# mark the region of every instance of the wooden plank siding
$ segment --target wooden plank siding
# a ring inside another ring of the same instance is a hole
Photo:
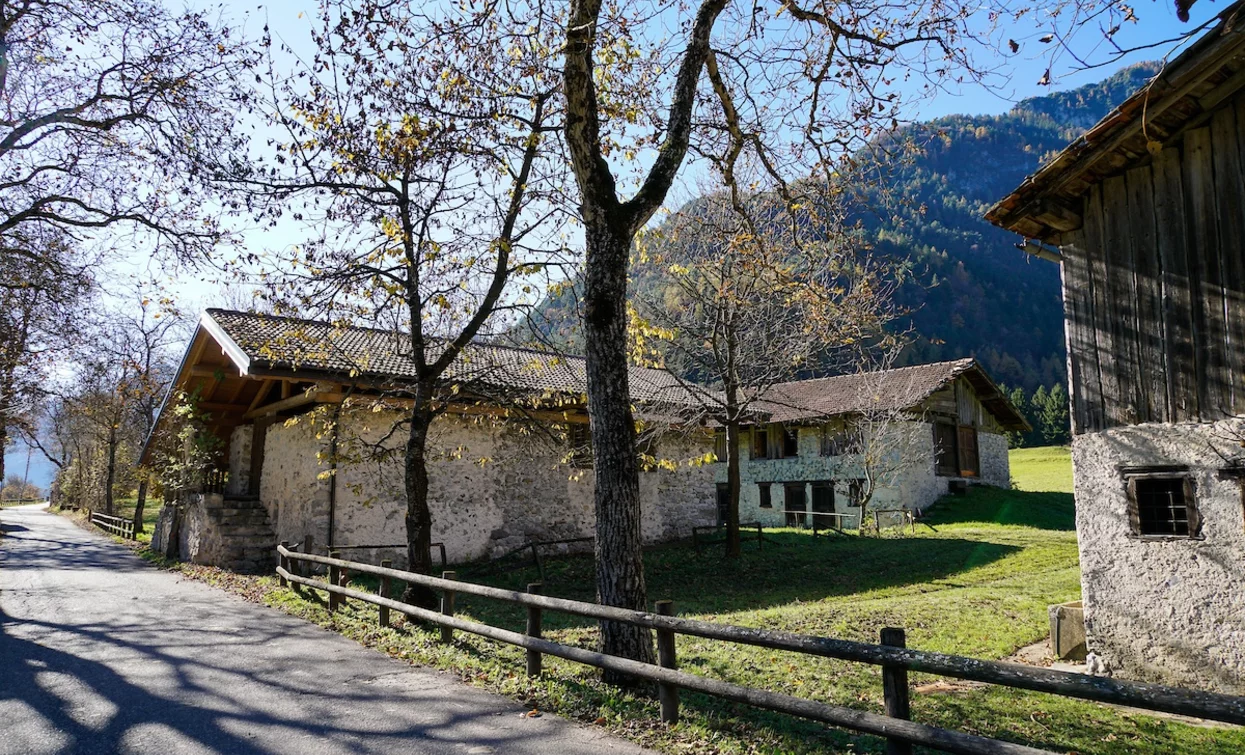
[[[1238,95],[1196,127],[1179,134],[1154,155],[1140,156],[1125,170],[1090,187],[1083,199],[1083,228],[1063,235],[1063,280],[1073,432],[1077,434],[1145,422],[1211,421],[1245,412],[1245,95]]]

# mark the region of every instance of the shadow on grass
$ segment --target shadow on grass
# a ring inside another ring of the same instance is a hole
[[[1031,492],[988,487],[974,487],[964,496],[946,496],[939,501],[923,522],[935,528],[941,525],[979,523],[1030,527],[1044,530],[1075,531],[1075,512],[1073,495],[1069,493],[1051,492]]]
[[[852,537],[814,538],[808,533],[778,531],[766,534],[771,540],[760,550],[748,550],[736,561],[727,561],[715,553],[696,554],[688,542],[651,549],[645,553],[645,573],[650,599],[674,599],[678,614],[706,615],[767,608],[941,580],[1019,552],[1019,546],[950,537],[874,538]],[[594,566],[591,556],[575,556],[547,561],[544,594],[592,602],[595,598]],[[457,598],[457,610],[496,626],[522,631],[526,614],[521,607],[461,594]],[[540,578],[535,569],[526,568],[498,576],[475,577],[471,580],[520,591]],[[593,621],[548,611],[545,620],[548,628],[588,627]],[[375,581],[361,575],[353,582],[367,589],[376,590]]]

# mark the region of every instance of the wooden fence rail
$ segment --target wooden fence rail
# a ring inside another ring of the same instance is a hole
[[[131,540],[136,540],[134,522],[129,519],[96,512],[90,512],[90,519],[91,523],[109,533]]]
[[[536,584],[521,592],[297,552],[281,546],[278,574],[283,581],[329,592],[331,611],[346,597],[379,606],[385,624],[390,610],[442,626],[442,641],[449,642],[455,629],[527,649],[529,669],[539,673],[541,653],[657,682],[662,692],[662,719],[677,721],[678,689],[688,689],[887,738],[889,753],[903,753],[913,744],[948,752],[973,754],[1034,755],[1044,750],[910,722],[907,717],[907,672],[922,672],[1101,702],[1245,725],[1245,697],[1106,678],[905,648],[902,629],[883,629],[880,645],[676,618],[671,604],[662,600],[654,614],[541,595]],[[675,635],[685,635],[882,666],[886,716],[714,680],[676,670]],[[620,622],[658,631],[660,665],[646,664],[564,645],[539,637],[540,612],[530,610],[526,635],[453,616],[454,597],[458,592],[587,618]],[[422,585],[443,592],[441,613],[344,586],[342,569],[384,577],[384,592],[392,595],[391,580]],[[296,574],[292,566],[300,561],[330,566],[329,583]]]

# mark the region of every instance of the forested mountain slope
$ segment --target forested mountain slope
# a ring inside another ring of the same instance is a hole
[[[998,382],[1031,390],[1064,382],[1065,365],[1059,271],[1056,264],[1029,257],[1014,246],[1020,239],[981,220],[986,209],[1155,74],[1158,64],[1142,64],[1125,69],[1097,84],[1023,101],[1006,113],[994,116],[950,116],[912,127],[905,133],[922,147],[918,156],[887,174],[890,199],[865,202],[875,207],[860,214],[867,238],[877,251],[910,263],[915,276],[901,291],[901,302],[910,309],[914,338],[902,361],[912,363],[976,356]],[[531,322],[550,339],[575,348],[573,288],[541,304]],[[642,271],[631,283],[637,289],[660,284]]]

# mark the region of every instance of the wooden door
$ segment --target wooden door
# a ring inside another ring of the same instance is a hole
[[[958,445],[960,468],[960,477],[979,477],[980,470],[976,427],[961,426],[958,430]]]
[[[804,527],[807,522],[806,517],[807,505],[805,483],[789,483],[784,486],[784,508],[786,512],[786,527]]]
[[[812,483],[812,502],[813,522],[815,527],[821,529],[837,528],[836,517],[830,516],[821,516],[817,514],[831,514],[835,512],[835,503],[834,482],[824,482]]]

